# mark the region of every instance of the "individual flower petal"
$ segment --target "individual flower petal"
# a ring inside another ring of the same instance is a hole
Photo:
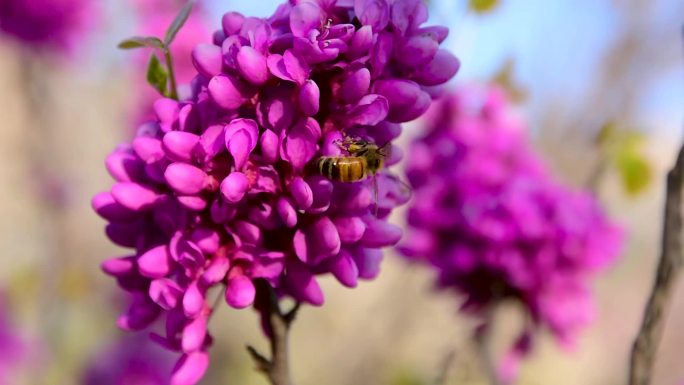
[[[184,314],[188,317],[193,318],[198,317],[204,308],[205,304],[205,293],[200,287],[197,281],[193,281],[187,288],[183,297],[183,308]]]
[[[414,74],[413,79],[419,83],[426,86],[433,86],[445,83],[457,73],[460,67],[460,61],[452,54],[448,50],[439,49],[435,55],[432,61],[420,69]]]
[[[370,26],[375,30],[382,30],[387,26],[390,16],[390,6],[387,0],[354,0],[354,10],[361,23],[365,26]]]
[[[304,301],[314,306],[321,306],[325,300],[321,289],[316,279],[306,266],[300,262],[293,261],[287,264],[287,272],[286,279],[289,287],[290,287],[295,298],[301,301]]]
[[[193,158],[193,154],[196,147],[200,140],[199,136],[188,132],[176,131],[172,131],[165,134],[162,141],[164,150],[166,155],[173,160],[177,161],[188,162]]]
[[[257,109],[257,117],[259,122],[262,126],[270,129],[278,133],[290,128],[294,120],[294,111],[295,107],[287,91],[279,89],[271,94],[265,95],[263,99],[258,102]]]
[[[313,202],[313,193],[311,187],[300,177],[296,177],[290,182],[289,189],[291,194],[299,209],[305,210],[312,206]]]
[[[388,120],[395,122],[405,122],[413,120],[425,113],[429,107],[432,100],[430,96],[422,90],[418,84],[414,82],[405,80],[379,80],[374,85],[374,91],[386,98],[389,104],[389,109]]]
[[[177,283],[169,279],[155,279],[150,284],[149,294],[151,299],[162,308],[165,310],[169,310],[175,308],[178,301],[182,294],[182,290]]]
[[[194,195],[199,193],[207,187],[207,174],[199,168],[186,163],[178,162],[169,165],[164,173],[164,177],[169,186],[179,193],[186,195]]]
[[[289,228],[293,228],[297,223],[297,214],[296,210],[293,205],[288,199],[284,198],[280,198],[277,203],[276,207],[279,215],[285,226]]]
[[[191,321],[183,328],[181,345],[184,352],[191,353],[201,349],[206,339],[207,333],[207,325],[208,319],[204,316],[199,316]]]
[[[107,274],[115,277],[128,275],[136,271],[136,266],[134,261],[134,257],[119,257],[106,260],[101,264],[101,269]]]
[[[278,159],[278,155],[280,143],[280,140],[277,134],[270,130],[264,130],[260,137],[260,144],[262,157],[266,163],[275,163]]]
[[[226,301],[230,307],[240,309],[251,305],[254,301],[256,293],[256,290],[252,282],[249,278],[242,275],[239,275],[228,279],[225,296]]]
[[[220,107],[230,110],[234,110],[238,108],[250,98],[253,92],[249,87],[236,77],[225,75],[217,75],[212,78],[209,83],[208,88],[209,93],[213,101]]]
[[[201,227],[196,229],[190,236],[190,240],[200,248],[204,253],[209,254],[213,254],[217,252],[220,246],[220,235],[216,230],[209,228]]]
[[[341,245],[340,236],[333,222],[327,217],[322,217],[305,228],[297,231],[294,236],[293,247],[297,257],[304,262],[317,262],[322,258],[334,255],[339,252]]]
[[[235,160],[237,170],[238,169],[243,169],[249,155],[256,146],[258,138],[258,127],[256,122],[250,119],[235,119],[225,127],[225,141],[226,147]]]
[[[290,50],[286,50],[282,56],[277,54],[270,55],[267,60],[268,67],[271,73],[280,79],[293,82],[300,85],[304,84],[308,77],[310,72],[310,69],[306,62],[298,55]]]
[[[299,94],[299,106],[303,113],[307,116],[313,116],[319,111],[320,95],[320,91],[317,84],[312,80],[307,80],[304,84],[300,89]]]
[[[106,159],[105,164],[108,171],[114,179],[120,182],[132,182],[141,180],[144,173],[144,163],[129,150],[120,149],[113,152]]]
[[[366,68],[361,68],[349,74],[343,82],[339,91],[339,96],[344,102],[351,103],[357,101],[367,94],[371,83],[371,76],[370,71]]]
[[[112,194],[107,192],[103,192],[94,196],[91,202],[92,208],[103,218],[109,221],[116,222],[129,222],[137,217],[137,214],[133,211],[116,202]]]
[[[376,125],[386,118],[389,110],[388,100],[384,96],[372,94],[370,94],[363,97],[351,111],[349,111],[347,120],[353,125],[364,125],[371,126]]]
[[[171,260],[166,245],[160,245],[149,250],[140,256],[137,261],[139,270],[142,275],[151,278],[161,278],[169,274],[171,267]]]
[[[112,189],[112,195],[116,202],[125,208],[135,211],[145,210],[152,206],[159,198],[159,194],[151,189],[142,185],[135,183],[117,183]]]
[[[359,217],[338,217],[332,220],[336,227],[340,237],[341,243],[355,243],[361,239],[366,229],[366,225],[364,221]]]
[[[240,201],[246,193],[249,187],[249,182],[245,174],[236,171],[228,175],[222,182],[220,188],[222,196],[229,202],[235,203]]]
[[[254,85],[260,85],[264,83],[268,80],[269,75],[266,58],[260,52],[249,46],[243,46],[239,51],[237,55],[237,62],[240,73],[247,81]]]
[[[211,44],[199,44],[192,50],[192,60],[195,67],[200,74],[208,78],[215,76],[221,73],[223,64],[223,55],[221,47]]]
[[[302,169],[306,163],[310,161],[316,153],[317,147],[317,143],[321,135],[321,130],[316,120],[310,118],[303,119],[293,126],[291,130],[285,134],[281,135],[281,142],[280,155],[282,159],[290,163],[297,169]]]
[[[295,36],[302,37],[308,37],[310,31],[320,28],[321,22],[321,9],[315,2],[300,2],[292,8],[290,15],[290,29]]]
[[[399,46],[395,54],[396,59],[406,67],[414,68],[429,63],[435,56],[439,48],[439,42],[429,34],[424,35],[417,35],[410,38],[403,44]]]
[[[361,243],[366,247],[377,248],[395,245],[401,238],[402,232],[400,228],[381,220],[371,220],[369,224],[367,221],[367,226],[362,238],[361,239]]]
[[[337,256],[331,259],[330,266],[331,271],[337,280],[344,285],[352,288],[357,286],[357,282],[359,275],[359,271],[353,259],[346,250],[342,250]]]
[[[373,30],[371,26],[363,26],[355,32],[348,50],[347,55],[351,58],[356,59],[368,54],[373,46]]]
[[[162,147],[162,143],[159,139],[148,137],[141,136],[135,139],[132,144],[134,150],[139,157],[144,161],[148,163],[151,163],[163,158],[164,154]]]
[[[207,202],[204,198],[197,196],[178,196],[177,198],[178,202],[188,209],[194,211],[200,211],[204,210],[207,206]]]
[[[209,357],[207,353],[202,351],[195,351],[195,352],[184,354],[173,370],[172,376],[170,384],[173,385],[194,385],[198,383],[203,376],[209,365]]]
[[[243,15],[237,12],[229,12],[224,14],[222,18],[222,24],[223,30],[226,36],[230,36],[239,33],[241,29],[245,19]]]
[[[223,256],[215,256],[211,261],[209,265],[206,269],[202,277],[203,279],[203,283],[207,285],[212,285],[221,282],[225,278],[226,274],[230,268],[230,260]]]

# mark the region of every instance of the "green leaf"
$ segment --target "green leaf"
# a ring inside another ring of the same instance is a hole
[[[643,138],[637,134],[634,134],[624,138],[616,149],[615,158],[615,163],[619,172],[624,188],[629,195],[635,195],[641,192],[650,185],[653,178],[653,172],[651,164],[641,151],[641,145],[643,142]]]
[[[491,11],[499,5],[499,0],[469,0],[469,8],[477,13],[483,14]]]
[[[118,44],[118,48],[123,49],[148,48],[157,48],[164,49],[164,44],[158,37],[142,36],[134,36],[123,41]]]
[[[168,71],[155,54],[153,54],[150,59],[147,70],[147,74],[146,76],[148,83],[154,87],[159,93],[165,96],[168,96],[167,87],[168,78],[169,76]]]
[[[185,5],[180,11],[166,32],[164,42],[168,47],[174,39],[177,34],[190,16],[195,0],[189,0]]]

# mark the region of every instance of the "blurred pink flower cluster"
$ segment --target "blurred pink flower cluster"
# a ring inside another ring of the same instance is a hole
[[[355,287],[359,279],[372,279],[378,275],[383,248],[398,243],[402,231],[385,220],[393,209],[409,199],[403,185],[385,169],[378,177],[378,202],[374,200],[370,180],[355,184],[331,181],[309,167],[318,157],[346,155],[339,144],[344,134],[382,145],[389,143],[401,133],[401,123],[422,115],[431,105],[433,89],[449,80],[459,69],[459,60],[439,46],[449,33],[445,27],[422,27],[427,18],[427,8],[421,0],[357,0],[353,6],[330,0],[283,3],[269,19],[251,18],[233,12],[223,15],[222,28],[213,35],[213,44],[199,44],[191,55],[198,74],[192,82],[192,94],[185,100],[158,99],[153,106],[155,119],[142,125],[132,143],[120,146],[107,158],[106,167],[118,183],[93,199],[94,209],[109,222],[105,232],[115,244],[135,249],[130,255],[105,261],[102,268],[135,297],[128,311],[118,319],[121,327],[131,330],[145,329],[163,314],[166,320],[164,333],[154,335],[154,339],[169,349],[183,353],[173,372],[172,385],[193,384],[200,380],[209,363],[208,349],[212,341],[206,326],[213,311],[213,291],[223,295],[228,305],[238,309],[254,305],[258,282],[266,282],[280,295],[317,306],[325,300],[316,275],[332,273],[344,286]],[[401,158],[398,152],[385,163],[389,167]]]
[[[467,87],[447,96],[428,113],[426,133],[410,143],[407,175],[414,193],[407,217],[409,232],[399,249],[408,259],[427,263],[437,272],[437,287],[464,295],[463,311],[483,315],[502,301],[513,300],[523,305],[532,321],[530,327],[546,327],[563,343],[572,343],[577,331],[591,320],[594,314],[590,285],[592,276],[615,262],[622,244],[622,231],[606,217],[591,194],[575,191],[556,182],[528,143],[524,125],[514,116],[502,90],[495,88]],[[519,358],[531,349],[531,328],[523,332],[510,357]]]
[[[8,384],[15,373],[17,365],[21,363],[28,358],[29,346],[27,342],[20,337],[19,329],[12,324],[9,310],[6,303],[3,295],[0,291],[0,384]],[[32,357],[35,359],[38,357]]]
[[[0,33],[15,39],[23,46],[31,49],[46,50],[59,53],[71,53],[78,43],[83,41],[84,36],[95,24],[99,17],[97,5],[93,0],[1,0],[0,5]]]
[[[162,351],[156,348],[151,341],[130,336],[125,336],[117,340],[94,355],[83,373],[81,381],[81,385],[165,385],[169,384],[170,371],[173,366],[173,357],[167,352]]]

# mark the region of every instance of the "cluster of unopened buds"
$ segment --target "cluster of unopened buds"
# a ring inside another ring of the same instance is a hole
[[[93,200],[94,209],[109,222],[105,233],[118,245],[133,249],[130,255],[105,261],[102,268],[134,297],[129,310],[119,318],[119,326],[132,330],[145,329],[163,314],[165,318],[164,332],[152,335],[161,345],[184,354],[174,369],[172,384],[195,384],[207,369],[210,340],[206,324],[213,310],[212,290],[225,290],[225,302],[236,309],[253,306],[260,283],[266,282],[278,297],[287,296],[299,302],[321,306],[324,297],[315,276],[331,272],[344,286],[355,287],[359,279],[372,279],[378,274],[383,248],[398,243],[402,231],[385,220],[393,209],[408,200],[408,190],[387,168],[402,158],[397,148],[387,157],[383,148],[402,133],[400,123],[417,118],[429,108],[435,88],[448,80],[458,71],[459,60],[439,46],[449,33],[445,27],[421,27],[427,19],[427,8],[421,0],[356,0],[352,6],[337,0],[285,2],[269,19],[253,18],[230,12],[223,16],[222,29],[214,33],[214,44],[198,45],[192,53],[197,74],[191,85],[193,95],[187,100],[160,99],[153,105],[157,119],[144,123],[131,143],[122,145],[107,158],[106,167],[117,182],[110,191],[99,194]]]

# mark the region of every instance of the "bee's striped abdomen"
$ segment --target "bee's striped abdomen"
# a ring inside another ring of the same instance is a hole
[[[321,175],[329,179],[342,182],[354,182],[362,180],[366,177],[367,167],[366,159],[362,157],[321,157],[317,162],[318,170]]]

